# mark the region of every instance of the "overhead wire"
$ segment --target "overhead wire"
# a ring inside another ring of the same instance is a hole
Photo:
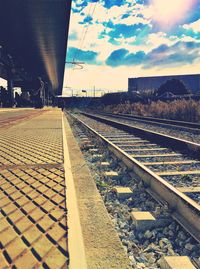
[[[82,40],[85,32],[85,28],[83,28],[80,40],[79,39],[79,43],[78,48],[81,47]],[[90,5],[89,8],[89,10],[87,14],[87,17],[90,16],[90,12],[92,5]],[[77,50],[74,57],[74,61],[76,58]]]
[[[70,77],[72,77],[74,73],[73,71],[77,69],[83,69],[83,65],[82,67],[81,64],[76,65],[75,62],[76,64],[76,58],[77,60],[80,52],[80,51],[83,47],[85,40],[86,37],[88,32],[89,26],[91,25],[89,21],[87,25],[84,29],[83,27],[83,29],[80,40],[78,48],[80,49],[76,51],[72,60],[73,64],[74,63],[70,73],[71,73]],[[92,12],[91,11],[93,5],[92,6],[92,1],[90,4],[89,9],[87,13],[87,17],[89,17],[89,15],[92,19],[95,12],[97,5],[98,1],[100,0],[97,0],[97,2],[95,2]],[[79,66],[78,67],[78,68],[75,67]],[[90,13],[91,12],[91,15]]]
[[[74,59],[77,59],[80,51],[82,48],[84,44],[85,39],[88,32],[89,26],[91,25],[89,21],[86,27],[84,32],[84,29],[83,32],[81,33],[83,33],[79,44],[80,44],[78,48],[79,48],[79,52],[77,49],[77,52],[75,54]],[[96,2],[95,3],[95,4],[91,13],[90,15],[91,6],[92,6],[91,4],[87,15],[88,17],[89,15],[92,19],[97,5],[98,1]]]

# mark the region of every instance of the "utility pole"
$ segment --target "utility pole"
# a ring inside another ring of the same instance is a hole
[[[49,89],[47,89],[47,106],[49,106]]]
[[[45,89],[45,85],[43,88],[43,101],[44,107],[46,104],[46,100]]]
[[[93,92],[93,96],[95,99],[95,87],[94,85]]]

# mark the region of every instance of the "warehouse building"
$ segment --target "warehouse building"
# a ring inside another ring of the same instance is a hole
[[[190,75],[179,75],[163,76],[145,77],[129,78],[128,81],[128,91],[130,92],[151,90],[155,90],[157,89],[164,83],[168,80],[173,79],[178,79],[182,81],[185,85],[188,90],[192,93],[195,93],[200,92],[200,74],[194,74]]]

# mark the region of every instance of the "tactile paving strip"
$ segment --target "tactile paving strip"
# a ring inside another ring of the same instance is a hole
[[[31,139],[26,142],[26,138],[23,134],[23,130],[17,130],[12,134],[10,128],[7,133],[2,134],[2,141],[6,141],[8,152],[3,151],[7,159],[9,164],[12,164],[10,169],[4,169],[5,163],[2,159],[0,170],[0,269],[13,268],[13,269],[46,268],[68,268],[67,231],[65,185],[64,171],[62,164],[62,129],[58,130],[56,135],[51,133],[55,131],[50,128],[49,139],[44,129],[43,137],[40,138],[36,128],[35,132],[31,131],[27,136]],[[42,165],[37,161],[37,157],[40,161],[40,156],[45,157],[47,154],[48,158],[42,160]],[[59,157],[55,160],[51,158],[51,154],[57,155],[57,151]],[[46,152],[45,147],[49,142],[51,149]],[[34,154],[36,159],[27,159]],[[13,137],[18,138],[13,141]],[[15,164],[24,164],[20,166]],[[24,155],[20,156],[23,151]],[[11,150],[9,152],[9,145]]]
[[[8,132],[5,136],[5,133],[1,134],[0,132],[0,142],[1,146],[0,157],[0,165],[13,164],[50,163],[59,163],[63,162],[62,142],[62,138],[60,135],[60,129],[47,129],[35,130],[31,129],[23,132],[17,130],[14,132]]]

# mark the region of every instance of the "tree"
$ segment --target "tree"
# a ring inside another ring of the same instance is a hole
[[[172,80],[168,80],[164,83],[158,88],[157,93],[158,96],[162,95],[167,92],[170,92],[174,94],[174,95],[178,95],[189,94],[189,90],[187,89],[185,85],[181,80],[177,79],[170,79]]]

